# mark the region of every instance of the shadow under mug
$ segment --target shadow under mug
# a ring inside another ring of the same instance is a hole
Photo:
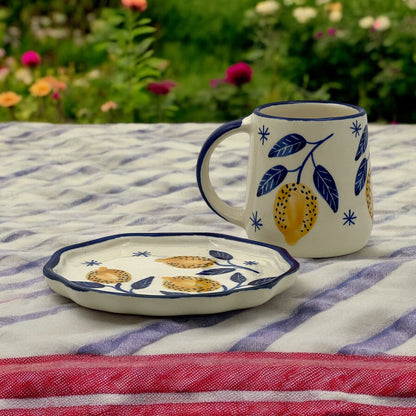
[[[328,257],[346,254],[359,250],[367,243],[373,225],[373,202],[370,177],[370,153],[368,143],[368,128],[365,110],[357,106],[341,103],[316,101],[289,101],[266,104],[256,108],[251,115],[243,119],[225,123],[211,134],[201,149],[197,164],[197,181],[202,196],[211,209],[226,220],[244,228],[249,238],[286,248],[291,255],[301,257]],[[220,198],[214,189],[209,176],[209,165],[212,154],[218,144],[237,133],[247,133],[250,139],[249,158],[246,187],[246,204],[244,208],[230,206]]]

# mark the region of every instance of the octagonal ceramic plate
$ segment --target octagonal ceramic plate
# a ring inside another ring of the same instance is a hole
[[[63,248],[54,253],[44,268],[45,277],[51,289],[83,306],[110,312],[159,316],[215,313],[260,305],[288,288],[295,280],[300,265],[284,249],[250,240],[218,234],[203,233],[123,234],[109,236]]]

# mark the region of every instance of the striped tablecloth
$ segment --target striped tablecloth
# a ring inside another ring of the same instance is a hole
[[[195,180],[195,164],[199,149],[216,124],[92,125],[56,125],[36,123],[0,123],[0,414],[11,415],[237,414],[328,415],[416,415],[416,125],[369,125],[375,210],[374,227],[368,245],[357,253],[338,258],[313,260],[299,259],[300,271],[297,283],[267,303],[255,308],[202,316],[184,316],[164,318],[113,314],[84,308],[49,290],[41,270],[53,252],[62,247],[113,234],[159,232],[216,232],[244,237],[244,231],[215,215],[202,200]],[[232,205],[244,205],[248,142],[243,137],[220,145],[212,162],[214,182]]]

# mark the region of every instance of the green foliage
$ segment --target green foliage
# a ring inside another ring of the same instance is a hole
[[[256,0],[197,0],[182,1],[162,0],[148,0],[148,9],[143,13],[123,7],[120,0],[68,0],[39,0],[32,2],[9,0],[6,6],[0,6],[0,52],[0,92],[13,91],[23,98],[13,109],[0,107],[0,120],[9,120],[14,117],[20,120],[91,123],[104,122],[148,122],[161,121],[188,122],[222,121],[246,116],[256,105],[279,100],[334,100],[363,105],[372,121],[416,122],[415,94],[416,90],[415,52],[416,30],[415,0],[279,0],[273,12],[261,10]],[[246,61],[253,69],[252,81],[239,87],[221,81],[214,89],[209,83],[214,79],[224,79],[227,68],[239,61]],[[41,97],[32,96],[29,89],[32,84],[45,76],[54,76],[68,87]],[[151,80],[172,79],[178,86],[166,95],[155,95],[146,89]],[[28,49],[38,52],[42,60],[40,67],[24,68],[19,59]],[[299,9],[306,7],[314,14],[306,19]],[[108,101],[116,103],[108,111],[100,108]],[[381,25],[374,24],[380,16],[384,19]]]
[[[144,91],[148,82],[159,77],[161,60],[153,57],[152,45],[154,41],[153,35],[156,29],[148,24],[152,21],[147,18],[141,18],[139,14],[133,10],[125,8],[118,9],[104,8],[100,18],[94,22],[90,44],[94,50],[107,52],[108,56],[107,64],[103,67],[104,73],[102,87],[108,100],[115,101],[123,111],[123,121],[139,121],[144,118],[143,114],[146,110],[149,99]],[[139,117],[139,110],[142,114]]]
[[[312,91],[318,99],[328,99],[359,104],[366,109],[372,122],[378,120],[408,122],[416,122],[416,110],[408,104],[414,100],[416,87],[416,73],[414,69],[416,58],[414,51],[416,36],[416,13],[402,0],[386,0],[378,2],[352,0],[348,2],[335,2],[321,1],[318,7],[314,1],[302,6],[311,7],[317,15],[304,22],[300,22],[294,17],[295,10],[300,8],[295,1],[286,1],[273,16],[262,16],[253,11],[248,12],[246,19],[247,28],[253,41],[253,46],[246,57],[259,67],[270,71],[271,88],[271,97],[278,99],[293,99],[282,94],[281,87],[285,82],[302,88],[304,92],[299,98],[309,98]],[[368,22],[360,22],[365,17]]]

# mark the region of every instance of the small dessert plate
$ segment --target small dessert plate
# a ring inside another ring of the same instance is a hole
[[[206,233],[154,233],[150,234],[122,234],[110,236],[66,247],[55,252],[44,267],[44,274],[51,289],[83,306],[99,310],[118,313],[163,316],[215,313],[251,307],[262,304],[291,286],[297,275],[299,264],[282,248],[245,239],[220,234]]]

